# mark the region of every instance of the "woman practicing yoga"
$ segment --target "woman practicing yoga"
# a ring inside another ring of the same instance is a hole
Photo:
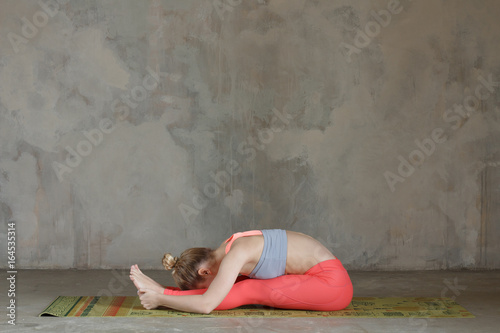
[[[353,291],[351,280],[341,263],[330,251],[319,242],[311,237],[301,233],[276,229],[270,230],[257,230],[235,233],[215,250],[207,248],[192,248],[183,252],[178,259],[167,253],[163,258],[163,264],[167,270],[173,269],[173,277],[179,288],[162,286],[142,273],[136,264],[131,267],[130,277],[136,286],[143,308],[152,309],[162,306],[182,311],[208,314],[214,310],[225,310],[248,304],[256,304],[285,309],[332,311],[344,309],[351,302]]]

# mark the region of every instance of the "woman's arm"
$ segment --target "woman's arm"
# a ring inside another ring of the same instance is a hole
[[[204,303],[203,295],[197,295],[175,296],[159,294],[154,291],[150,289],[142,289],[139,291],[140,295],[141,303],[145,309],[153,309],[158,307],[163,306],[181,311],[187,312],[202,313],[207,314],[212,311],[207,312],[207,307]]]
[[[214,310],[223,300],[227,295],[233,286],[237,277],[247,258],[246,252],[240,248],[234,247],[228,253],[221,262],[217,275],[214,279],[205,293],[201,295],[196,295],[176,296],[159,294],[149,289],[139,289],[141,302],[145,308],[150,309],[155,308],[159,306],[163,306],[182,311],[208,314]]]

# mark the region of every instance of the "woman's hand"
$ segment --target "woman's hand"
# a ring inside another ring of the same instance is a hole
[[[141,301],[141,304],[145,309],[149,310],[157,308],[160,304],[160,294],[148,288],[138,289],[138,294]]]

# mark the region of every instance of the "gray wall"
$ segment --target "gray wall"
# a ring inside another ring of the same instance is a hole
[[[161,268],[160,259],[166,250],[177,254],[191,246],[216,246],[233,232],[259,228],[282,228],[303,232],[318,238],[351,269],[404,269],[499,268],[500,146],[500,86],[499,1],[406,0],[354,1],[301,0],[133,1],[70,1],[66,0],[20,1],[1,1],[0,20],[0,218],[0,248],[6,253],[7,220],[16,222],[18,268],[124,268],[136,262],[145,268]],[[2,254],[0,264],[5,268],[8,257]]]

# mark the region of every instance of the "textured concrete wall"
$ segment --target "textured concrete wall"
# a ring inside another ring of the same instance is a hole
[[[283,228],[308,233],[326,244],[350,269],[430,269],[500,267],[499,239],[500,97],[500,30],[499,1],[403,0],[358,1],[296,0],[121,1],[15,0],[0,3],[0,183],[1,251],[6,252],[7,221],[16,222],[18,268],[96,268],[125,267],[136,262],[144,267],[159,268],[163,251],[178,253],[190,246],[216,246],[233,232],[257,228]],[[2,254],[0,264],[6,267],[8,257]]]

